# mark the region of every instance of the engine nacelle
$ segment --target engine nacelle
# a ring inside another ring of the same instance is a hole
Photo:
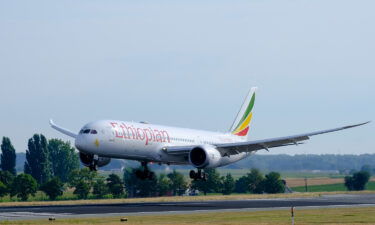
[[[195,167],[199,169],[206,168],[213,168],[219,166],[220,162],[220,160],[222,157],[220,153],[217,149],[212,146],[208,145],[203,145],[205,146],[201,146],[193,148],[189,153],[189,162]]]
[[[94,159],[94,155],[90,154],[88,154],[80,152],[79,155],[81,161],[84,166],[88,167],[93,164]],[[97,166],[100,167],[106,166],[106,165],[110,163],[111,159],[112,158],[102,157],[98,157]]]

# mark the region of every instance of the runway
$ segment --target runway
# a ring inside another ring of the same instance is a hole
[[[294,206],[299,208],[324,207],[350,207],[375,206],[375,194],[362,194],[350,195],[347,194],[343,195],[325,195],[317,198],[273,199],[260,199],[217,201],[181,202],[142,203],[110,204],[84,205],[75,205],[19,207],[0,207],[0,220],[11,220],[36,219],[52,217],[59,218],[84,217],[97,217],[125,215],[150,214],[190,213],[202,212],[225,211],[247,211],[274,210],[288,208]]]

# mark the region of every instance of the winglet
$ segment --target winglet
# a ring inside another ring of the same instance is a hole
[[[51,126],[55,126],[55,125],[52,119],[50,119],[49,122]]]
[[[73,132],[69,130],[58,126],[54,123],[52,119],[50,119],[49,122],[51,127],[60,132],[71,137],[76,138],[77,136],[78,135]]]

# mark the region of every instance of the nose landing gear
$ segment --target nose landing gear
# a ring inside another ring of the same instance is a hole
[[[190,171],[189,175],[191,179],[195,180],[199,180],[206,181],[207,179],[207,174],[201,171],[201,169],[198,169],[198,172],[196,172],[193,170]]]
[[[142,170],[136,170],[135,175],[136,173],[137,178],[138,178],[142,180],[148,179],[151,180],[155,178],[155,173],[151,171],[150,172],[147,166],[147,162],[142,162],[141,164],[144,169]]]
[[[91,163],[88,168],[89,168],[90,171],[97,171],[97,167],[99,166],[97,166],[99,158],[98,155],[94,155],[93,158],[93,159]]]

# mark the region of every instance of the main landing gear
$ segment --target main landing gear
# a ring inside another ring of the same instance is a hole
[[[150,172],[147,166],[147,162],[142,162],[141,164],[143,168],[143,170],[136,170],[136,173],[135,171],[137,178],[144,180],[147,179],[151,180],[155,178],[155,173],[151,171]]]
[[[198,172],[196,172],[193,170],[191,170],[189,174],[191,179],[198,180],[206,181],[207,179],[207,174],[201,171],[201,169],[198,169]]]

